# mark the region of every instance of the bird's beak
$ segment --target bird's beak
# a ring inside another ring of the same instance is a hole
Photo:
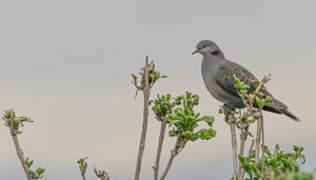
[[[199,49],[197,49],[191,54],[193,55],[199,52]]]

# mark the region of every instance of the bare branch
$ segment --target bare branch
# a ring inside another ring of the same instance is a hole
[[[244,150],[246,141],[248,136],[249,126],[249,121],[245,127],[241,129],[240,140],[240,151],[239,155],[242,156],[244,155]],[[243,179],[243,175],[244,171],[240,162],[239,161],[238,175],[238,179],[241,180]]]
[[[233,179],[237,179],[238,178],[237,169],[237,165],[238,161],[237,156],[237,141],[235,125],[236,125],[236,118],[233,113],[232,115],[232,108],[225,105],[224,104],[223,108],[225,116],[225,121],[230,125],[231,137],[232,146],[233,152]]]
[[[259,155],[261,147],[260,145],[261,141],[261,137],[262,133],[261,134],[262,128],[262,123],[263,119],[261,111],[260,112],[259,111],[260,115],[254,117],[257,119],[257,126],[256,139],[255,154],[255,159],[257,163],[259,159]]]
[[[110,178],[107,172],[103,170],[104,171],[98,170],[95,166],[93,169],[96,176],[102,180],[110,180]]]
[[[17,136],[17,135],[11,132],[11,135],[16,149],[17,155],[23,168],[28,180],[33,180],[32,176],[31,175],[30,173],[29,175],[29,169],[26,164],[25,161],[23,153],[23,151],[20,146],[19,143]]]
[[[156,159],[155,166],[153,166],[154,172],[154,179],[157,180],[158,180],[159,172],[159,166],[161,154],[163,144],[165,133],[165,132],[167,121],[165,117],[161,118],[158,117],[158,118],[161,122],[161,126],[160,130],[159,141],[157,149]]]
[[[140,140],[138,153],[136,167],[135,175],[134,179],[137,180],[139,180],[140,173],[142,160],[143,156],[144,149],[145,147],[145,143],[147,131],[148,121],[150,93],[150,84],[149,79],[150,81],[149,75],[150,73],[153,69],[153,63],[149,64],[148,61],[148,56],[146,56],[146,63],[143,69],[143,75],[142,79],[144,79],[144,81],[142,89],[141,89],[143,93],[144,97],[144,101],[143,118],[143,122],[141,136]]]
[[[261,112],[261,118],[262,116],[261,121],[261,132],[262,144],[261,142],[262,154],[261,156],[264,162],[265,158],[264,153],[265,155],[264,148],[265,143],[264,140],[264,127],[263,116]],[[261,177],[264,177],[264,172],[265,166],[264,168],[265,164],[264,163],[261,171]]]
[[[177,141],[176,140],[175,146],[171,152],[170,154],[170,158],[169,158],[167,166],[164,171],[160,179],[160,180],[164,180],[168,173],[170,169],[174,159],[183,149],[186,143],[186,141],[185,141],[178,136]]]
[[[252,139],[251,144],[249,148],[248,155],[253,151],[254,145],[254,139]]]
[[[237,174],[237,161],[238,163],[237,158],[237,144],[236,131],[235,126],[234,124],[230,124],[231,134],[232,143],[233,153],[233,167],[234,175],[234,179],[237,179],[238,175]]]

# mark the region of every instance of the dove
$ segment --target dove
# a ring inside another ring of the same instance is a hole
[[[216,43],[210,40],[202,40],[197,44],[196,49],[191,55],[198,53],[202,55],[203,59],[201,65],[201,70],[203,79],[207,89],[214,98],[223,103],[230,106],[237,108],[246,108],[241,98],[238,93],[238,90],[235,86],[235,80],[233,76],[234,74],[242,81],[249,86],[248,92],[251,93],[255,91],[259,84],[258,79],[249,71],[247,69],[236,63],[226,59],[222,51]],[[258,90],[263,94],[263,97],[271,96],[271,101],[263,107],[263,110],[279,114],[283,114],[287,116],[297,122],[301,121],[297,116],[290,112],[285,104],[273,97],[271,93],[267,89],[264,85]]]

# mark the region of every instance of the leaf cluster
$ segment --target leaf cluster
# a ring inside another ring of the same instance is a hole
[[[25,159],[25,163],[29,170],[28,172],[34,180],[35,179],[40,179],[44,177],[45,170],[44,168],[38,167],[35,171],[31,169],[32,166],[34,162],[32,159],[31,161],[28,157]]]
[[[156,117],[161,118],[165,117],[168,114],[172,113],[173,108],[177,105],[179,105],[179,102],[172,99],[171,94],[163,95],[162,96],[158,94],[156,99],[155,100],[151,100],[150,103],[152,105],[152,109],[156,116]]]
[[[258,162],[255,161],[255,151],[252,151],[249,155],[245,157],[239,156],[239,159],[243,169],[244,169],[248,176],[246,179],[251,180],[256,180],[264,178],[268,180],[273,179],[286,180],[290,177],[312,177],[312,174],[305,173],[301,173],[299,165],[305,163],[305,156],[301,153],[305,148],[297,146],[292,147],[294,152],[286,153],[283,151],[278,151],[271,153],[268,147],[264,146],[263,148],[264,152],[264,156],[260,158]],[[305,180],[313,180],[309,178]]]
[[[246,84],[238,78],[236,74],[233,74],[233,77],[235,81],[235,88],[237,88],[241,95],[242,97],[243,95],[246,99],[250,100],[250,101],[252,104],[254,100],[255,102],[259,108],[260,109],[261,109],[270,102],[271,102],[272,98],[269,96],[264,96],[264,94],[262,92],[258,91],[257,90],[251,93],[248,93],[250,86]],[[260,83],[262,83],[268,81],[264,78],[263,82]]]
[[[269,96],[263,97],[263,93],[262,93],[258,91],[253,92],[255,93],[255,94],[254,98],[257,105],[258,105],[259,109],[261,109],[270,102],[271,102],[272,98]]]
[[[15,113],[12,108],[11,110],[5,111],[3,118],[7,127],[9,127],[10,130],[12,134],[20,134],[23,132],[19,129],[22,127],[23,127],[25,122],[34,122],[29,118],[25,116],[17,117],[16,117]]]
[[[237,76],[236,74],[233,74],[233,77],[235,81],[235,88],[236,88],[243,94],[247,94],[248,90],[250,87],[249,85],[245,84],[245,82],[241,81]]]
[[[139,72],[140,77],[135,74],[132,73],[131,75],[132,77],[132,84],[137,88],[135,89],[141,90],[144,86],[145,88],[145,79],[144,74],[143,72]],[[153,87],[153,86],[157,81],[157,80],[165,78],[167,78],[167,75],[161,75],[158,71],[152,70],[149,73],[149,78],[148,76],[149,82],[149,86],[152,87]]]
[[[151,88],[157,81],[158,80],[162,78],[163,80],[163,78],[167,78],[167,75],[161,75],[159,72],[155,71],[150,71],[149,76],[149,81]]]
[[[302,172],[298,172],[296,173],[290,173],[286,176],[280,177],[282,176],[278,177],[277,177],[273,180],[313,180],[313,173]]]
[[[191,93],[187,91],[185,95],[179,96],[172,98],[170,94],[163,96],[158,95],[156,100],[152,101],[153,103],[152,109],[157,117],[165,116],[170,129],[169,132],[169,136],[173,137],[177,137],[184,140],[185,142],[190,141],[195,141],[198,139],[204,140],[208,140],[216,136],[216,131],[212,127],[214,121],[214,117],[210,116],[200,116],[200,113],[195,112],[194,109],[199,103],[199,96]],[[199,122],[205,122],[209,128],[204,128],[197,130]]]
[[[88,158],[89,157],[84,157],[86,158],[79,158],[77,161],[77,165],[78,163],[80,170],[81,168],[86,169],[88,165],[86,161]]]

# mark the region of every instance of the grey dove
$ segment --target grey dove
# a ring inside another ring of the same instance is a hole
[[[235,86],[234,74],[241,80],[251,87],[247,91],[251,93],[256,90],[259,84],[258,79],[249,71],[243,67],[238,64],[233,62],[226,59],[223,53],[217,45],[217,44],[212,41],[208,40],[202,40],[197,44],[196,49],[192,54],[199,53],[203,56],[201,67],[202,75],[204,82],[208,90],[213,97],[227,105],[232,106],[236,108],[244,108],[245,106],[242,100],[238,94],[238,90]],[[299,123],[300,119],[288,110],[288,108],[285,104],[278,100],[273,97],[269,92],[265,86],[261,86],[263,87],[259,90],[265,97],[269,96],[273,99],[267,104],[262,109],[274,113],[283,114],[294,120]]]

